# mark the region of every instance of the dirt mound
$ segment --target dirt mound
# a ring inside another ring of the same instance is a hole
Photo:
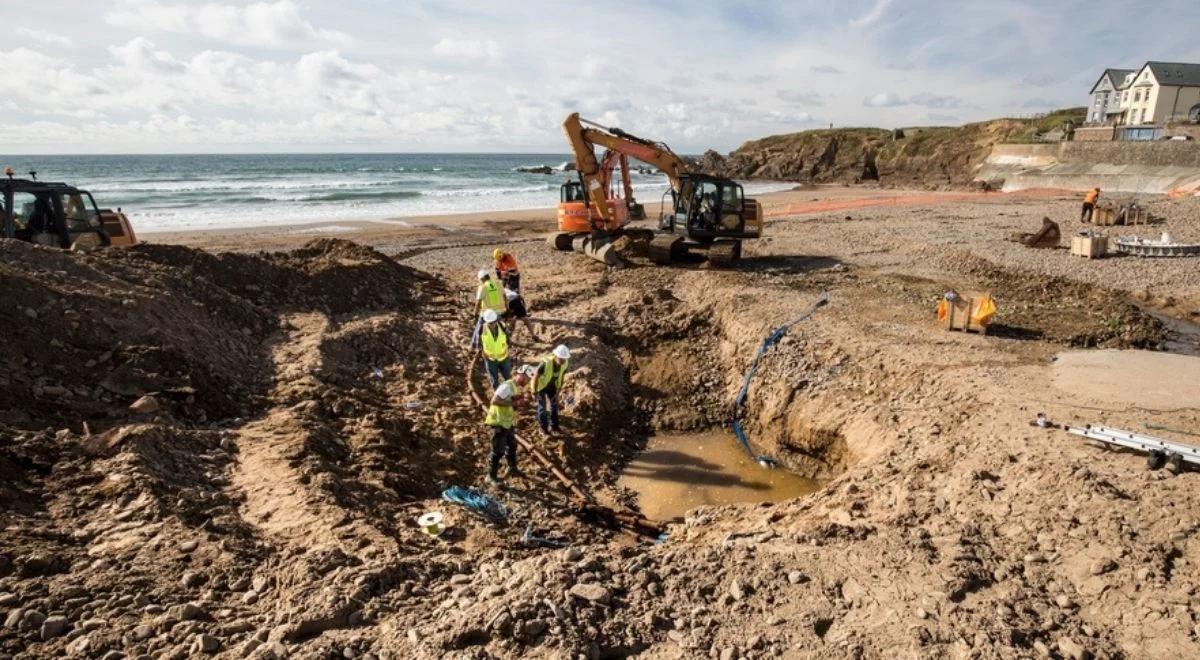
[[[427,279],[371,250],[344,241],[319,240],[292,254],[232,255],[215,255],[182,247],[149,245],[88,255],[72,254],[8,240],[0,242],[0,321],[9,329],[0,363],[0,384],[8,394],[0,403],[0,423],[32,429],[63,419],[88,419],[96,431],[132,415],[123,408],[145,394],[154,394],[176,416],[197,421],[248,415],[261,406],[267,366],[262,344],[277,328],[281,310],[316,310],[335,314],[357,310],[404,309],[413,304],[415,288]]]

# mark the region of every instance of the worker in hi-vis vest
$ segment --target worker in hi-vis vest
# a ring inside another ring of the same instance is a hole
[[[543,436],[550,437],[552,433],[560,433],[559,416],[559,404],[558,400],[564,376],[567,371],[571,354],[569,348],[560,344],[554,348],[552,354],[543,358],[536,368],[531,381],[531,390],[536,398],[536,411],[540,430]]]
[[[1085,223],[1091,222],[1093,217],[1096,205],[1101,192],[1100,188],[1096,187],[1085,194],[1081,213],[1080,221]]]
[[[503,291],[503,284],[492,278],[488,270],[485,269],[478,271],[479,284],[476,297],[477,303],[477,313],[481,314],[488,309],[494,310],[498,315],[503,316],[508,310],[508,303]]]
[[[484,424],[492,429],[492,446],[487,479],[490,483],[497,484],[501,481],[498,472],[502,456],[507,459],[508,468],[507,477],[524,477],[517,464],[517,444],[514,428],[516,420],[516,406],[520,397],[520,391],[529,379],[525,373],[519,372],[513,379],[503,381],[496,389],[490,401]]]
[[[497,387],[502,378],[506,380],[512,377],[511,360],[508,354],[508,348],[509,342],[507,330],[500,321],[497,312],[492,309],[485,309],[483,315],[484,325],[480,332],[480,341],[482,348],[484,365],[487,377],[493,390]]]

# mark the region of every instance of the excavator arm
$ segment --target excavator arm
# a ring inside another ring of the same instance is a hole
[[[594,146],[602,146],[610,152],[638,160],[658,168],[667,175],[674,190],[680,190],[681,177],[688,173],[687,163],[664,144],[636,137],[618,129],[605,127],[580,117],[578,113],[571,113],[563,123],[563,128],[572,149],[576,165],[588,198],[600,216],[599,226],[608,227],[611,221],[607,197],[608,182],[604,165],[596,158]]]

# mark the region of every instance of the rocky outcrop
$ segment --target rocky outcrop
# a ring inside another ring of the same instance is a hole
[[[697,168],[706,173],[742,179],[770,179],[817,183],[874,181],[932,187],[969,185],[994,144],[1026,140],[1074,117],[1076,111],[1068,109],[1036,120],[999,119],[956,127],[921,127],[890,130],[871,128],[822,129],[772,136],[748,142],[726,156],[710,150],[696,161]]]

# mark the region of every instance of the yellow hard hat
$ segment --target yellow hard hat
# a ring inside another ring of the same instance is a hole
[[[503,252],[500,248],[496,248],[493,252],[493,258],[496,260],[500,260],[504,253]]]

